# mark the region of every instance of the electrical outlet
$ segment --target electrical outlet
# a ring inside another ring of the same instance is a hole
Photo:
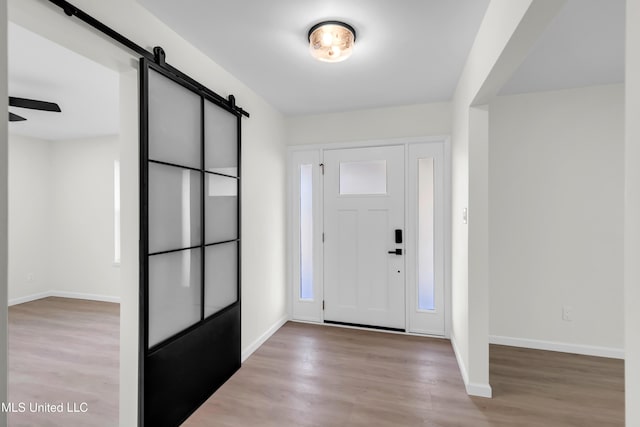
[[[562,309],[562,319],[565,321],[572,321],[572,307],[570,306],[563,306]]]

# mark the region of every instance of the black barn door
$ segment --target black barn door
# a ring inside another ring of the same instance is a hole
[[[240,367],[240,287],[239,192],[240,114],[228,106],[208,96],[206,92],[150,61],[142,58],[140,70],[140,145],[141,242],[140,347],[140,425],[155,426],[178,426]]]

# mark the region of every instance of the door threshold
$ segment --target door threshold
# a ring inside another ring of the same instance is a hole
[[[354,327],[366,329],[381,330],[386,331],[406,333],[406,329],[400,328],[394,328],[381,326],[371,325],[360,324],[336,321],[324,320],[325,325],[326,324],[338,325],[345,326]]]
[[[363,326],[340,322],[305,320],[293,318],[289,320],[296,323],[300,323],[312,325],[332,327],[353,329],[360,330],[364,330],[377,331],[386,333],[395,334],[425,338],[432,338],[450,340],[449,336],[445,334],[441,335],[425,333],[409,332],[405,330],[401,329],[386,328],[380,329],[381,327]]]

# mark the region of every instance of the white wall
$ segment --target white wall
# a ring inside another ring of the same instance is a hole
[[[524,0],[491,0],[463,70],[453,98],[452,159],[452,342],[468,393],[483,396],[490,396],[488,360],[489,291],[488,280],[489,271],[486,261],[486,244],[482,242],[488,231],[487,148],[487,127],[488,116],[478,105],[485,103],[496,93],[526,56],[527,52],[562,5],[564,1]],[[468,207],[468,225],[462,222],[462,211]]]
[[[625,268],[624,274],[625,288],[625,394],[626,426],[640,426],[640,335],[637,330],[640,322],[640,261],[640,192],[640,28],[637,24],[640,17],[640,0],[627,0],[626,19],[626,29],[625,126]]]
[[[344,142],[438,135],[449,135],[451,130],[451,103],[432,103],[394,107],[352,111],[337,113],[303,116],[291,116],[286,119],[286,137],[288,145],[319,144],[337,142]]]
[[[242,192],[242,350],[250,349],[287,316],[285,301],[286,278],[285,259],[285,140],[283,117],[260,97],[208,57],[191,45],[133,0],[114,0],[107,2],[98,2],[91,0],[75,0],[75,5],[149,50],[154,46],[163,46],[168,62],[223,96],[234,93],[238,104],[251,113],[251,119],[243,119],[242,159],[243,163]],[[70,19],[58,8],[47,2],[8,0],[11,19],[20,25],[110,67],[123,71],[130,70],[133,63],[128,59],[123,59],[122,50],[89,30],[75,18]],[[135,425],[137,418],[137,324],[132,324],[137,317],[137,293],[122,293],[121,318],[130,321],[121,327],[121,379],[120,426]],[[136,174],[131,171],[137,152],[128,144],[121,152],[128,156],[121,161],[128,164],[126,182],[124,174],[122,184],[129,189],[138,187]],[[123,284],[127,290],[138,287],[132,265]],[[122,251],[132,257],[136,252],[129,246]],[[135,225],[127,221],[130,231],[137,232]],[[133,202],[133,191],[126,196],[129,203]],[[130,205],[130,214],[136,208]],[[138,240],[130,239],[130,245]]]
[[[9,285],[8,289],[9,303],[18,303],[49,294],[96,298],[108,300],[119,300],[119,269],[113,265],[114,222],[113,189],[113,162],[118,156],[118,137],[108,137],[54,142],[14,135],[9,136]]]
[[[242,136],[242,169],[241,190],[242,216],[241,221],[242,259],[242,353],[245,359],[273,330],[274,325],[282,325],[288,318],[286,303],[287,278],[286,269],[286,159],[284,126],[281,114],[263,105],[261,109],[256,105],[254,110],[249,107],[251,118],[243,121]]]
[[[470,108],[477,94],[493,68],[505,46],[512,36],[531,2],[530,0],[513,2],[501,1],[494,1],[490,3],[465,65],[453,97],[452,152],[452,326],[451,339],[468,393],[486,396],[491,396],[488,374],[488,362],[478,364],[478,369],[472,369],[470,364],[472,360],[479,359],[483,362],[488,358],[488,335],[482,331],[489,324],[482,314],[470,314],[473,305],[487,305],[482,301],[476,301],[471,298],[469,289],[477,283],[478,293],[484,293],[483,281],[474,282],[469,276],[469,227],[473,225],[474,207],[469,205],[469,184],[470,142],[473,136],[473,131],[470,127]],[[463,209],[468,209],[469,222],[465,224],[462,219]],[[476,331],[473,327],[480,327],[481,331]]]
[[[9,303],[14,303],[23,298],[45,292],[51,289],[50,272],[51,260],[51,205],[53,198],[51,190],[51,161],[50,142],[16,135],[9,135],[9,282],[8,293]]]
[[[621,84],[550,92],[498,97],[490,105],[489,205],[490,213],[490,333],[498,338],[496,342],[505,342],[505,337],[520,340],[522,345],[545,345],[528,340],[542,341],[561,350],[623,356],[623,272],[624,88]],[[572,307],[572,321],[562,321],[562,305]]]
[[[49,209],[44,213],[50,215],[51,242],[50,249],[50,278],[49,289],[74,294],[87,294],[108,299],[117,299],[120,294],[120,272],[118,267],[114,266],[114,197],[113,164],[119,157],[119,145],[118,137],[112,136],[79,140],[51,142],[51,167],[50,184],[52,197]]]
[[[489,352],[488,344],[489,326],[489,237],[488,228],[489,220],[488,197],[489,189],[488,185],[489,113],[487,105],[469,107],[468,182],[468,262],[467,266],[468,280],[467,294],[468,300],[467,313],[469,325],[468,345],[469,349],[469,361],[468,365],[469,379],[467,390],[470,394],[490,397],[492,392],[488,384]],[[454,219],[460,222],[460,216]]]

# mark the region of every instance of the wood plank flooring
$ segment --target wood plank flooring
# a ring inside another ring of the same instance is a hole
[[[624,376],[623,361],[497,346],[490,347],[492,399],[472,398],[466,395],[450,342],[442,340],[295,323],[287,323],[243,364],[242,368],[183,425],[190,427],[228,426],[467,426],[471,427],[494,426],[596,427],[624,425]],[[11,402],[87,402],[88,413],[9,413],[9,427],[55,426],[110,427],[118,425],[119,306],[115,304],[54,298],[9,307],[9,394]]]
[[[190,427],[227,426],[466,426],[472,427],[495,426],[596,427],[624,425],[624,382],[623,361],[498,346],[490,346],[492,399],[467,397],[450,343],[442,340],[295,323],[285,325],[243,364],[242,368],[182,425]]]
[[[113,427],[118,425],[119,387],[119,304],[52,297],[9,307],[9,401],[17,405],[22,401],[25,405],[25,413],[8,413],[9,427],[47,427],[52,426],[77,427]],[[31,412],[29,404],[63,404],[63,413]],[[86,402],[86,413],[66,411],[83,409],[82,402]]]

